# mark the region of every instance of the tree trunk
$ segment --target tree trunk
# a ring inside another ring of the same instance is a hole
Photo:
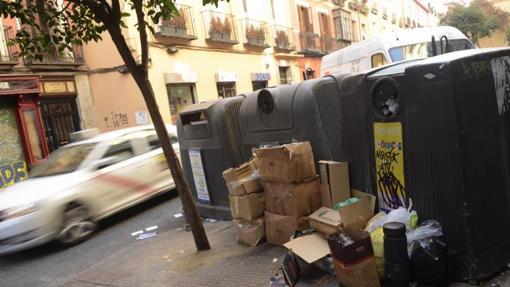
[[[142,67],[137,64],[120,30],[108,29],[113,40],[130,73],[137,84],[143,96],[161,145],[165,157],[182,203],[184,214],[187,222],[191,228],[197,250],[206,250],[211,248],[201,219],[199,215],[189,187],[184,177],[182,168],[173,148],[164,122],[158,107],[152,87],[149,81],[148,76]]]

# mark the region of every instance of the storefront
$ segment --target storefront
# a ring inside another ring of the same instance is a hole
[[[74,132],[81,130],[80,118],[76,100],[77,94],[75,82],[73,77],[62,77],[58,78],[41,78],[41,92],[40,103],[43,125],[48,145],[49,150],[52,151],[69,142],[69,135]]]
[[[239,78],[238,74],[234,72],[219,72],[215,74],[215,75],[218,97],[221,98],[233,97],[237,95],[236,84]]]
[[[168,98],[172,123],[175,124],[177,120],[180,110],[186,106],[196,103],[196,88],[195,84],[197,80],[196,74],[192,73],[165,73],[164,75]]]
[[[269,87],[268,86],[268,82],[271,78],[271,74],[270,73],[266,73],[262,72],[260,73],[251,73],[251,78],[253,91]]]
[[[49,153],[42,124],[41,115],[39,107],[40,88],[38,77],[30,76],[17,76],[15,77],[0,77],[0,185],[0,189],[20,181],[27,177],[27,171],[28,167],[43,161],[47,158]]]

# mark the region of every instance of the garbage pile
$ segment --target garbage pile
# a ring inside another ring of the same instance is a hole
[[[317,173],[311,145],[306,141],[278,146],[253,149],[253,159],[237,168],[228,169],[223,174],[230,196],[231,211],[239,242],[253,247],[265,240],[270,244],[288,247],[289,253],[283,261],[281,268],[273,277],[271,286],[281,286],[283,276],[287,285],[294,286],[307,265],[312,264],[327,273],[335,274],[342,286],[380,286],[382,281],[392,286],[406,286],[411,282],[436,286],[447,285],[447,247],[442,238],[442,231],[439,222],[427,220],[418,225],[418,214],[411,207],[394,209],[387,213],[382,211],[374,215],[377,198],[371,194],[350,188],[348,162],[318,161],[320,177]]]

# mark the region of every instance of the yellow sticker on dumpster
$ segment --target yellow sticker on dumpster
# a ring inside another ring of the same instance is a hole
[[[404,173],[404,159],[403,154],[404,150],[402,138],[402,126],[400,122],[393,122],[379,123],[373,123],[375,150],[376,184],[378,193],[379,205],[382,210],[389,210],[397,208],[401,206],[406,208],[407,204],[407,200],[405,188]]]

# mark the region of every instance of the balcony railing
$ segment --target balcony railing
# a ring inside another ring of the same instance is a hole
[[[230,14],[226,14],[214,11],[207,10],[202,12],[204,20],[206,35],[206,39],[211,42],[229,44],[233,45],[238,43],[236,29],[234,22],[234,17]]]
[[[322,52],[321,45],[320,36],[312,32],[302,32],[299,34],[301,47],[301,52],[306,54],[307,53],[320,53]]]
[[[266,22],[249,19],[244,19],[240,21],[242,28],[244,32],[244,44],[248,46],[261,48],[265,48],[270,47],[269,42],[270,37],[268,28]]]
[[[337,50],[340,49],[340,45],[338,43],[336,38],[329,36],[321,36],[321,44],[322,52],[327,53],[329,53]]]
[[[168,20],[163,20],[158,27],[157,32],[157,36],[167,37],[186,40],[192,40],[197,39],[196,32],[192,10],[190,6],[179,5],[177,7],[179,11],[179,15],[175,16]]]
[[[25,57],[24,62],[29,65],[65,65],[78,66],[84,64],[84,60],[82,48],[81,46],[75,46],[71,49],[64,49],[63,51],[59,51],[58,47],[54,46],[50,47],[48,51],[42,55],[42,59],[38,59],[32,58],[30,59]],[[34,29],[23,28],[35,37],[39,33]]]
[[[295,39],[293,29],[288,27],[280,26],[276,25],[273,27],[274,35],[274,47],[276,50],[289,51],[293,51],[296,49],[295,44]]]
[[[3,32],[3,38],[0,38],[0,64],[10,64],[15,65],[18,61],[18,50],[17,46],[13,45],[9,45],[9,42],[15,38],[15,32],[12,26],[0,26]]]

